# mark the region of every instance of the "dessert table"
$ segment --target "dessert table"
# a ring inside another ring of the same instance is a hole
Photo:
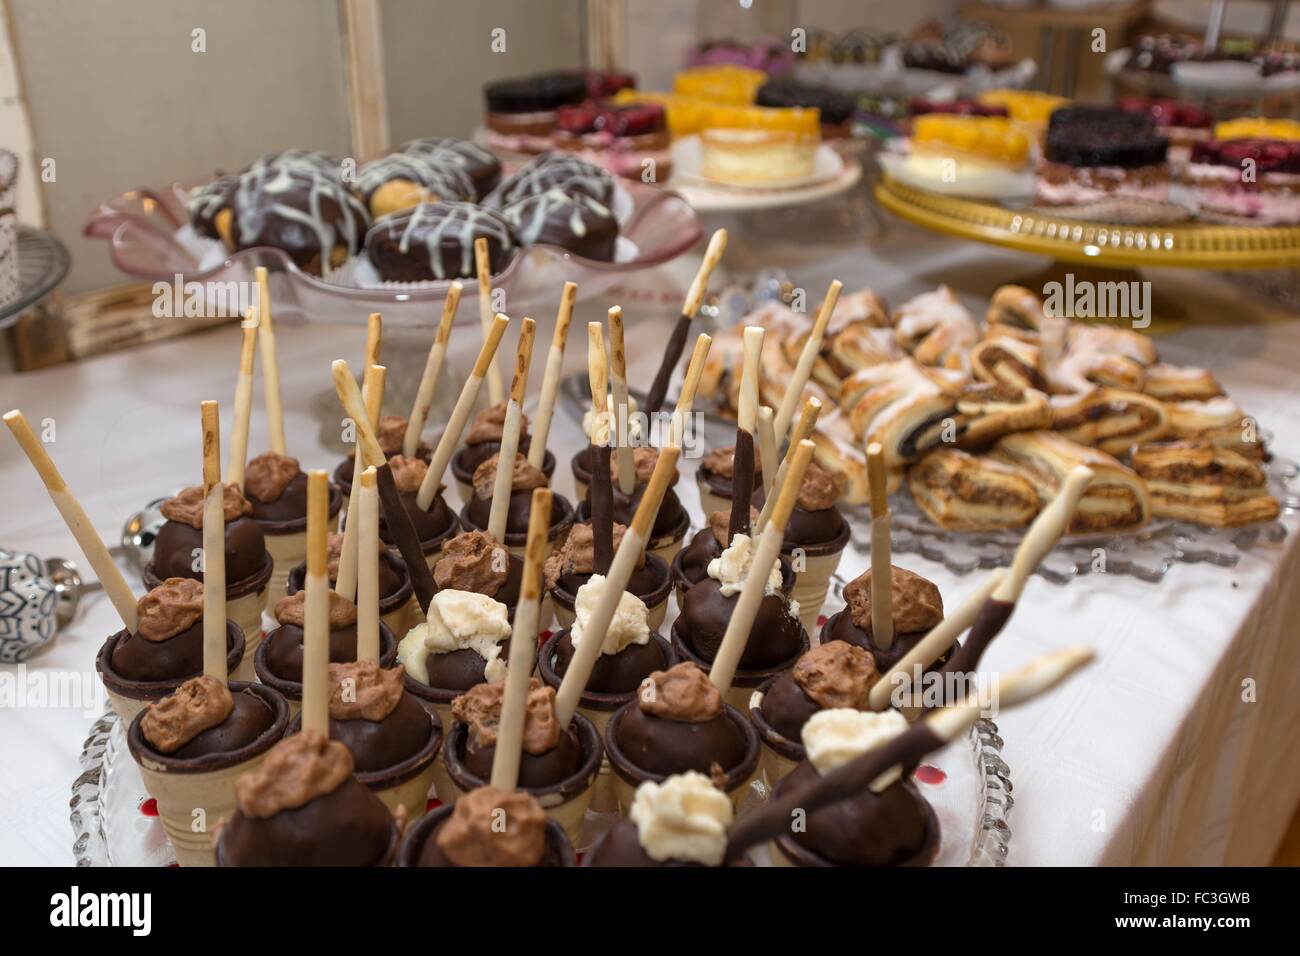
[[[1010,625],[984,660],[990,670],[1008,670],[1055,648],[1078,642],[1095,646],[1099,661],[1056,693],[998,718],[1015,787],[1011,865],[1267,864],[1300,796],[1300,588],[1300,520],[1284,514],[1287,537],[1244,553],[1235,568],[1179,563],[1158,586],[1127,577],[1092,574],[1063,587],[1033,578]],[[228,424],[239,343],[233,325],[216,330],[34,373],[0,379],[0,406],[22,407],[34,427],[52,422],[51,453],[103,537],[115,544],[124,518],[148,501],[196,480],[200,466],[198,400],[219,399]],[[105,704],[93,664],[95,651],[116,620],[102,593],[90,593],[58,639],[24,666],[0,665],[0,763],[0,863],[65,866],[73,861],[67,805],[83,738]],[[1157,342],[1166,361],[1209,366],[1241,406],[1273,434],[1272,447],[1285,457],[1300,457],[1300,317],[1248,298],[1242,291],[1203,274],[1154,274],[1158,289],[1187,307],[1187,324]],[[833,245],[791,239],[766,248],[767,258],[812,291],[838,276],[849,291],[869,284],[893,303],[946,281],[980,311],[993,287],[1031,274],[1042,262],[1020,254],[938,237],[893,220],[883,240]],[[340,356],[359,363],[365,333],[358,327],[281,324],[278,329],[289,450],[308,467],[332,467],[339,453],[322,448],[319,394],[329,388],[329,361]],[[6,437],[0,464],[6,506],[0,519],[0,546],[84,562],[25,458]],[[635,279],[620,297],[629,321],[630,380],[649,381],[695,263],[690,256]],[[567,461],[583,438],[573,417],[559,413],[552,434],[559,492],[573,495]],[[936,582],[953,607],[979,582],[909,554],[894,559]],[[678,491],[700,521],[688,459]],[[250,449],[266,444],[258,385]],[[465,325],[452,338],[467,355],[477,349],[477,334]],[[586,352],[572,336],[565,370],[581,370]],[[579,306],[578,321],[602,316],[601,302]],[[849,553],[839,571],[848,579],[863,570]],[[547,341],[549,316],[539,316],[539,340]],[[455,345],[449,369],[466,367]]]

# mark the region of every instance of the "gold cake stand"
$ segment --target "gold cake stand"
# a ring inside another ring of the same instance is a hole
[[[874,192],[879,205],[900,217],[936,232],[1051,258],[1054,262],[1043,272],[1021,282],[1030,288],[1072,273],[1076,281],[1085,278],[1096,282],[1137,280],[1139,268],[1179,268],[1209,270],[1275,269],[1300,266],[1300,227],[1249,227],[1200,223],[1159,226],[1145,226],[1083,221],[1055,216],[1037,209],[1014,209],[992,202],[946,196],[909,186],[883,172]],[[1185,317],[1185,308],[1156,292],[1152,303],[1157,325],[1150,332],[1172,329]]]

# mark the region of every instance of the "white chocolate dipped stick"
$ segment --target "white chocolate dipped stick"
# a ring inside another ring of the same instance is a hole
[[[327,570],[328,502],[328,476],[324,470],[313,470],[308,473],[307,515],[307,565],[305,585],[302,672],[302,731],[314,730],[328,737],[329,708],[329,692],[328,668],[329,664],[329,586]]]
[[[528,375],[535,335],[535,321],[525,316],[521,321],[515,365],[503,426],[502,438],[498,456],[487,532],[498,542],[505,541],[515,462],[522,428],[522,405],[527,386]]]
[[[488,339],[493,314],[492,292],[489,251],[486,239],[481,237],[475,240],[474,248],[478,290],[478,305],[482,330],[485,343]],[[504,401],[504,381],[494,354],[487,371],[490,404],[496,405]]]
[[[761,405],[758,410],[756,421],[756,429],[760,461],[773,462],[778,456],[776,438],[773,421],[773,411],[769,406]],[[777,471],[770,465],[762,471],[765,499],[771,497]]]
[[[528,457],[528,462],[539,470],[543,469],[546,450],[563,363],[563,358],[578,288],[574,282],[566,282],[563,288],[551,344],[547,357]]]
[[[203,602],[203,650],[204,674],[225,683],[228,679],[227,669],[224,492],[220,469],[220,428],[218,403],[210,400],[201,402],[204,506],[202,528]]]
[[[794,788],[739,819],[729,835],[725,861],[738,860],[747,849],[787,833],[797,810],[802,820],[819,809],[863,792],[885,775],[911,771],[928,754],[940,749],[965,732],[981,715],[979,700],[969,700],[934,712],[899,735],[830,772],[807,787]],[[997,681],[996,698],[999,708],[1020,705],[1051,689],[1094,658],[1089,648],[1074,647],[1053,653]]]
[[[783,486],[792,458],[800,443],[811,436],[822,407],[822,402],[814,396],[809,396],[805,401],[800,417],[793,426],[785,456],[776,472],[773,483],[773,488],[778,490]],[[766,497],[756,525],[756,530],[760,531],[765,527],[775,505],[775,495],[769,493]]]
[[[367,465],[380,466],[384,461],[368,461],[364,459],[360,439],[360,426],[354,421],[354,429],[358,437],[354,451],[354,466],[343,532],[343,539],[335,588],[340,595],[352,600],[356,599],[358,548],[358,538],[352,517],[357,512],[360,490],[360,476]],[[386,366],[370,365],[365,369],[362,394],[365,402],[366,419],[372,430],[376,429],[382,406],[386,380]]]
[[[872,641],[885,651],[892,647],[894,635],[892,615],[892,544],[883,446],[873,441],[866,449],[871,515],[871,597]]]
[[[961,604],[932,629],[872,686],[869,696],[869,708],[874,711],[884,710],[889,705],[894,685],[910,684],[915,666],[928,667],[952,646],[957,637],[973,624],[979,612],[1005,575],[1005,570],[998,568],[986,577]]]
[[[246,313],[246,321],[242,328],[242,341],[234,402],[234,413],[226,477],[227,483],[236,485],[243,490],[247,456],[253,386],[253,370],[256,344],[258,336],[257,313],[250,307]]]
[[[404,437],[402,454],[409,459],[415,457],[419,448],[420,436],[426,422],[444,363],[451,329],[461,296],[462,286],[459,281],[454,281],[449,288],[440,322],[430,349],[408,420],[407,428]]]
[[[842,289],[842,283],[838,280],[832,280],[819,312],[786,387],[784,395],[774,423],[776,435],[784,435],[789,427],[812,370],[817,355],[820,351],[826,330]]]
[[[567,727],[575,714],[592,670],[600,654],[606,632],[638,560],[645,549],[653,523],[665,493],[674,480],[680,449],[669,443],[661,449],[657,463],[630,526],[624,533],[606,578],[605,587],[584,631],[585,635],[569,664],[556,696],[556,714],[561,727]]]
[[[1012,614],[1029,576],[1063,534],[1093,474],[1085,465],[1077,465],[1068,475],[1056,497],[1047,505],[1030,526],[1020,544],[1010,568],[979,611],[966,638],[941,669],[941,673],[973,673],[989,644],[999,634]]]
[[[426,512],[431,507],[442,483],[442,479],[460,441],[471,412],[477,400],[482,383],[490,368],[508,322],[506,316],[498,314],[494,319],[487,333],[476,361],[463,387],[433,454],[431,461],[417,494],[417,506]]]
[[[685,427],[686,417],[690,414],[706,362],[712,339],[707,333],[700,333],[694,347],[670,422],[669,440],[672,444],[681,445],[685,436]]]
[[[512,631],[500,719],[489,784],[500,791],[512,791],[517,787],[529,681],[535,661],[542,592],[542,570],[547,550],[552,498],[551,491],[545,488],[533,489],[520,594]]]
[[[724,695],[729,691],[763,597],[772,568],[779,557],[786,524],[793,509],[804,474],[811,460],[813,449],[812,441],[804,441],[796,450],[786,482],[780,490],[775,508],[767,526],[759,536],[748,573],[709,673],[710,682]]]
[[[629,404],[624,333],[621,307],[615,305],[607,311],[610,339],[610,365],[613,402],[615,417],[613,438],[619,491],[626,496],[631,496],[635,489],[635,475],[631,445],[627,429]]]
[[[379,506],[375,465],[370,465],[359,475],[360,494],[357,506],[356,536],[358,557],[356,571],[356,603],[358,612],[357,635],[357,660],[378,663],[380,655],[379,534]]]
[[[391,536],[406,564],[421,611],[426,614],[437,588],[421,547],[419,539],[394,480],[390,465],[384,455],[368,418],[361,394],[346,361],[339,358],[332,363],[332,376],[336,392],[345,411],[355,422],[358,434],[358,454],[375,466],[379,499]]]
[[[712,235],[697,273],[685,297],[682,312],[678,318],[667,344],[664,356],[647,395],[646,407],[642,410],[648,416],[653,415],[661,409],[672,374],[685,348],[686,341],[694,315],[699,309],[707,289],[710,276],[720,261],[726,247],[727,233],[725,229],[718,229]]]
[[[272,313],[268,269],[259,265],[255,270],[259,298],[258,313],[258,350],[263,374],[265,409],[267,418],[269,445],[270,450],[280,455],[287,455],[287,450],[284,427],[284,419],[276,341]]]
[[[33,431],[21,411],[16,408],[4,414],[4,421],[20,445],[44,484],[51,499],[105,591],[128,633],[135,634],[138,629],[137,601],[123,575],[77,499],[70,490],[45,448]]]

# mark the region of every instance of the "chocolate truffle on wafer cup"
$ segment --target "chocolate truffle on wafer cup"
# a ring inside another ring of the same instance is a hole
[[[395,550],[382,541],[376,548],[379,558],[380,615],[383,623],[395,636],[403,634],[423,617],[414,595],[412,581],[406,562]],[[350,593],[355,594],[355,580],[350,587],[338,580],[342,575],[342,557],[344,546],[344,534],[330,534],[327,540],[327,572],[331,587],[342,595],[341,587],[345,587]],[[287,596],[293,597],[303,591],[306,578],[306,564],[302,563],[292,570],[287,581]]]
[[[575,618],[575,610],[580,590],[598,571],[594,543],[597,534],[592,523],[574,523],[564,544],[549,555],[545,567],[545,577],[557,625],[561,628],[571,628]],[[644,564],[636,567],[626,589],[645,604],[648,612],[650,629],[657,632],[666,617],[668,601],[672,588],[672,578],[668,564],[654,553],[645,553]],[[623,525],[615,525],[612,530],[611,556],[626,529]]]
[[[770,802],[738,821],[729,834],[726,859],[742,859],[748,849],[770,840],[771,857],[778,866],[929,866],[939,851],[940,830],[937,815],[908,778],[923,758],[962,736],[982,714],[983,695],[929,713],[911,725],[896,711],[873,713],[849,709],[822,710],[809,719],[802,733],[807,759],[777,785]],[[1094,657],[1090,649],[1074,647],[1052,653],[1005,677],[992,678],[991,698],[1000,709],[1019,705],[1052,688]],[[803,826],[790,826],[796,809]]]
[[[139,768],[145,788],[156,801],[159,817],[181,865],[213,865],[212,831],[234,811],[236,778],[260,764],[273,745],[283,736],[288,719],[288,705],[275,690],[260,685],[227,681],[227,631],[222,597],[225,490],[220,477],[218,412],[216,402],[202,404],[205,571],[213,588],[203,593],[203,676],[191,679],[135,716],[127,732],[128,747]]]
[[[494,540],[504,543],[511,552],[522,558],[530,525],[529,516],[533,489],[547,487],[548,479],[518,451],[522,416],[522,402],[526,391],[536,324],[526,316],[522,321],[509,397],[507,404],[500,451],[480,464],[474,471],[473,493],[461,513],[462,524],[468,529],[488,532]],[[573,520],[573,507],[564,497],[555,495],[547,537],[547,551],[562,543]]]
[[[425,812],[443,732],[437,715],[426,709],[418,698],[404,689],[405,670],[381,659],[381,628],[378,611],[378,503],[373,465],[361,473],[357,517],[359,540],[362,546],[358,580],[357,619],[353,657],[337,663],[328,659],[333,654],[303,654],[317,670],[328,669],[326,681],[304,674],[304,688],[316,693],[326,690],[329,738],[344,743],[353,757],[355,778],[374,792],[391,811],[404,813],[407,820],[415,820]],[[316,640],[329,641],[332,636],[317,633]],[[301,729],[298,723],[289,725],[291,735]],[[314,702],[304,699],[304,710]]]
[[[327,474],[314,470],[309,477],[307,577],[304,604],[304,694],[300,730],[273,746],[262,765],[240,776],[235,786],[236,810],[217,834],[216,861],[221,866],[340,865],[363,866],[389,865],[395,853],[405,812],[399,805],[396,815],[354,775],[355,762],[347,746],[329,739],[330,694],[328,658],[330,600],[326,568]],[[358,637],[364,655],[378,653],[375,588],[366,591],[370,622]],[[373,704],[373,684],[352,686],[357,704]],[[366,562],[374,575],[374,563]],[[377,533],[372,519],[370,532]]]
[[[725,859],[728,831],[736,814],[730,800],[707,775],[694,771],[669,776],[661,783],[646,781],[637,787],[627,818],[619,821],[602,835],[584,855],[582,867],[694,867],[722,865]]]
[[[22,447],[109,598],[124,627],[108,637],[97,654],[96,664],[111,704],[125,726],[150,703],[175,691],[184,681],[203,674],[203,584],[188,578],[167,580],[138,601],[85,512],[68,487],[48,453],[18,409],[4,414],[4,421]],[[233,671],[243,659],[244,639],[242,631],[232,622],[226,623],[227,669]]]
[[[531,677],[535,662],[536,633],[542,598],[542,565],[551,493],[538,488],[533,495],[523,584],[505,679],[477,686],[453,702],[454,725],[450,729],[444,758],[453,784],[461,793],[474,792],[491,780],[493,787],[504,790],[517,787],[533,795],[548,817],[560,824],[572,840],[580,835],[603,753],[598,732],[586,718],[576,717],[571,724],[561,724],[555,711],[555,691]]]
[[[252,508],[251,517],[263,531],[266,547],[272,558],[273,568],[267,591],[267,606],[273,608],[286,592],[288,574],[304,559],[306,547],[306,475],[295,458],[289,456],[286,448],[278,363],[267,270],[260,266],[255,269],[259,297],[257,310],[250,309],[245,321],[236,390],[234,417],[227,469],[227,483],[238,484]],[[269,448],[246,462],[252,398],[254,345],[260,354],[264,384]],[[336,517],[342,508],[342,494],[336,489],[330,491],[330,518]]]
[[[727,702],[743,712],[748,708],[751,691],[774,675],[789,669],[808,647],[808,636],[800,621],[798,606],[781,591],[783,580],[779,565],[779,544],[775,545],[777,556],[769,562],[764,555],[785,526],[796,495],[796,484],[809,464],[812,444],[806,441],[797,448],[790,474],[767,527],[756,539],[734,529],[729,546],[709,566],[708,576],[687,591],[672,633],[674,649],[682,659],[726,675]],[[732,528],[747,526],[738,499],[733,503]],[[744,632],[736,634],[743,621]]]

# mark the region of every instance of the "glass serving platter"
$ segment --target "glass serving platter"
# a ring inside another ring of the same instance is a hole
[[[93,723],[80,755],[82,771],[72,785],[70,817],[74,836],[73,851],[77,866],[176,866],[174,854],[137,768],[128,751],[121,722],[111,710]],[[1003,866],[1012,836],[1007,817],[1014,803],[1010,771],[1001,754],[1003,743],[995,723],[986,719],[976,723],[969,734],[936,753],[918,769],[913,780],[933,807],[940,822],[941,836],[937,866]],[[618,819],[615,815],[588,813],[585,844]],[[756,782],[746,797],[741,812],[767,798],[767,789]],[[752,854],[758,865],[769,865],[765,847]]]
[[[451,281],[421,284],[418,288],[360,288],[344,286],[302,271],[280,250],[264,246],[238,251],[205,269],[185,237],[189,229],[186,201],[191,187],[205,183],[210,176],[159,187],[133,190],[104,201],[89,217],[83,233],[107,241],[110,258],[123,274],[152,282],[209,283],[252,282],[257,265],[268,268],[277,317],[337,324],[365,324],[367,314],[380,311],[389,324],[428,327],[434,326]],[[577,256],[555,245],[535,244],[517,254],[493,280],[494,289],[505,291],[512,314],[554,306],[555,290],[565,281],[577,281],[581,298],[597,295],[633,273],[663,264],[685,252],[703,236],[697,213],[681,195],[667,189],[628,180],[619,184],[627,199],[626,216],[620,216],[622,236],[637,248],[630,261],[602,262]],[[477,321],[477,310],[465,306],[478,295],[475,281],[464,281],[461,322]]]

